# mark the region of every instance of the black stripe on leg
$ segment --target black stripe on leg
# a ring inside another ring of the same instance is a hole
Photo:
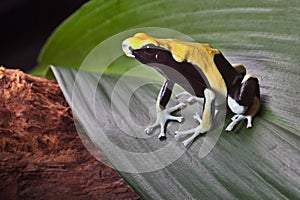
[[[173,87],[174,87],[174,83],[172,81],[168,80],[167,80],[162,87],[159,98],[159,103],[162,108],[165,108],[169,101],[171,96]]]

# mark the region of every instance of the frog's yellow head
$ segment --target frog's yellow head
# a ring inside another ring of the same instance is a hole
[[[125,54],[130,57],[135,57],[133,53],[133,50],[143,49],[144,48],[148,48],[152,47],[153,48],[158,47],[158,43],[155,38],[153,38],[144,33],[138,33],[131,37],[123,41],[122,46],[122,48]]]
[[[127,56],[135,58],[145,64],[145,58],[147,57],[148,61],[151,62],[163,64],[160,60],[155,59],[155,57],[162,57],[159,55],[163,54],[173,60],[180,63],[184,61],[197,65],[202,64],[200,60],[212,59],[215,54],[220,52],[217,50],[210,47],[210,45],[206,44],[187,42],[182,41],[175,39],[159,39],[151,37],[144,33],[138,33],[133,36],[123,41],[122,46],[123,51]]]
[[[136,58],[136,59],[145,64],[151,65],[154,64],[170,65],[173,62],[171,61],[176,62],[172,53],[165,44],[166,43],[162,43],[162,39],[158,39],[151,37],[144,33],[139,33],[123,41],[122,46],[122,48],[124,52],[127,56]]]

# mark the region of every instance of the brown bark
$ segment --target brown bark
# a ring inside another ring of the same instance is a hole
[[[137,195],[115,171],[95,159],[84,147],[76,132],[71,111],[67,104],[57,83],[53,81],[28,75],[16,70],[10,70],[0,67],[0,199],[117,199],[140,199]]]

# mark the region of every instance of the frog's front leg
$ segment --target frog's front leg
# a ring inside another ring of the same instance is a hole
[[[183,117],[179,117],[171,115],[171,113],[177,110],[181,109],[187,105],[184,103],[180,103],[177,105],[169,108],[165,108],[168,103],[170,99],[174,85],[173,81],[167,80],[162,87],[159,93],[156,104],[156,112],[157,116],[156,120],[154,124],[146,128],[145,131],[148,135],[155,127],[160,126],[160,133],[158,137],[159,139],[166,137],[165,131],[166,133],[165,126],[167,121],[170,120],[174,120],[182,123]]]
[[[192,136],[184,141],[183,142],[184,146],[187,146],[192,143],[194,139],[202,133],[204,133],[210,130],[212,126],[213,122],[214,115],[215,109],[215,95],[213,91],[209,89],[205,89],[204,94],[205,99],[204,104],[202,120],[201,120],[199,115],[195,115],[194,117],[200,124],[200,125],[193,129],[188,130],[184,131],[176,131],[175,134],[176,134],[175,137],[177,138],[181,138],[181,137],[189,134],[193,134]]]

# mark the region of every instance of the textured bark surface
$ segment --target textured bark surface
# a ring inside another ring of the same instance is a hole
[[[0,71],[0,177],[0,199],[117,199],[140,199],[137,195],[118,174],[117,172],[98,161],[86,150],[78,136],[73,122],[72,113],[65,100],[59,87],[56,82],[41,78],[31,76],[23,73],[17,70],[7,70],[1,66]]]

